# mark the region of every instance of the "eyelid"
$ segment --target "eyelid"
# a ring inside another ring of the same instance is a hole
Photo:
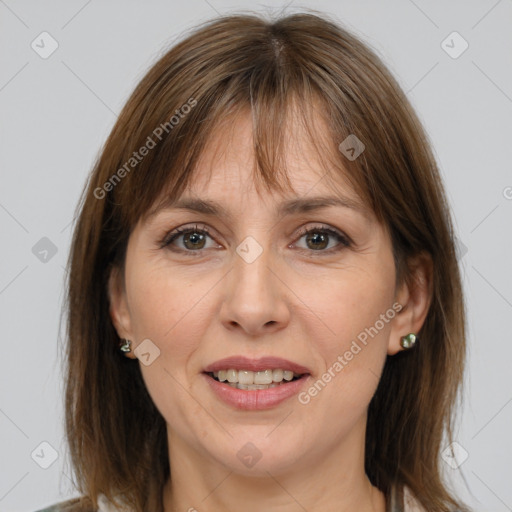
[[[323,232],[330,236],[337,237],[339,241],[338,245],[326,250],[318,250],[318,251],[299,248],[296,249],[302,252],[325,254],[329,254],[340,251],[343,248],[351,247],[354,243],[352,239],[342,231],[327,224],[317,223],[316,225],[310,226],[306,225],[299,228],[294,237],[294,242],[287,246],[293,245],[304,236],[312,232]],[[165,234],[158,243],[159,248],[163,249],[170,245],[174,240],[178,238],[183,234],[196,231],[202,232],[217,243],[218,243],[212,235],[210,227],[208,225],[200,223],[195,223],[188,225],[180,226],[165,233]],[[204,249],[200,249],[196,251],[176,248],[175,252],[194,253],[200,254]]]
[[[353,240],[346,234],[342,231],[329,225],[320,223],[316,225],[301,228],[295,237],[296,242],[304,236],[312,232],[322,232],[326,233],[330,236],[334,236],[338,238],[339,242],[338,246],[326,250],[318,251],[310,250],[299,248],[298,250],[321,254],[329,254],[340,250],[339,245],[345,248],[353,246],[354,244]]]
[[[203,232],[211,238],[214,239],[211,235],[211,228],[205,224],[197,223],[193,223],[195,224],[180,226],[170,230],[166,232],[162,238],[158,242],[159,248],[164,248],[172,242],[176,238],[177,238],[184,233],[191,232],[195,231],[195,230]]]

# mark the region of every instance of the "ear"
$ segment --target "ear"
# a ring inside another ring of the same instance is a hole
[[[131,318],[127,302],[124,278],[118,266],[116,266],[111,269],[108,281],[109,313],[113,324],[117,332],[118,336],[122,339],[128,339],[133,341],[133,333],[131,327]],[[132,351],[124,354],[127,357],[134,359],[136,358]]]
[[[408,262],[409,273],[410,275],[399,287],[395,296],[395,301],[402,307],[395,317],[393,318],[387,353],[391,356],[404,349],[400,346],[400,341],[402,337],[410,333],[417,334],[420,330],[428,313],[432,298],[433,286],[432,280],[433,276],[433,268],[432,259],[429,254],[423,252],[418,255]]]

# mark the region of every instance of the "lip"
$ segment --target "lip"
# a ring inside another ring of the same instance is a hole
[[[225,358],[208,365],[203,370],[205,373],[231,369],[239,370],[262,371],[269,369],[275,369],[290,370],[298,374],[311,374],[311,370],[306,367],[294,362],[282,358],[270,356],[264,357],[257,359],[251,359],[240,355]]]
[[[238,409],[249,410],[261,410],[270,409],[276,406],[295,395],[305,386],[312,375],[307,374],[296,380],[288,382],[275,387],[262,390],[242,390],[234,388],[227,384],[216,380],[206,373],[202,374],[208,384],[217,397],[229,405]]]

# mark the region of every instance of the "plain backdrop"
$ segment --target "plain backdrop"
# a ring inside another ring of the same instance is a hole
[[[385,2],[349,0],[287,3],[213,0],[163,1],[80,0],[28,1],[0,0],[0,220],[1,232],[0,299],[2,363],[0,393],[0,511],[29,512],[78,494],[71,484],[62,424],[62,373],[58,353],[60,310],[75,207],[90,169],[129,94],[156,57],[197,24],[220,14],[248,10],[267,13],[296,12],[306,7],[329,13],[373,47],[397,77],[423,122],[434,147],[455,219],[468,312],[469,356],[464,405],[460,417],[455,456],[443,465],[459,494],[478,511],[497,512],[512,511],[511,459],[512,391],[512,322],[512,171],[512,0],[453,1],[399,0]]]

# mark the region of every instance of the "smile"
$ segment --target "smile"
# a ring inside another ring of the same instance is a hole
[[[259,371],[228,369],[208,373],[211,377],[220,382],[227,382],[231,387],[244,390],[259,390],[266,389],[282,385],[284,383],[299,379],[301,375],[290,370],[276,369],[270,369]]]
[[[277,406],[286,400],[296,395],[305,387],[310,375],[306,374],[298,375],[292,373],[292,380],[286,380],[283,373],[282,379],[277,382],[272,381],[270,384],[244,384],[240,382],[228,382],[227,377],[229,370],[225,370],[226,374],[226,380],[222,383],[219,379],[219,375],[222,371],[202,374],[216,397],[226,404],[237,409],[250,410],[260,410],[269,409]],[[260,372],[251,372],[243,370],[235,371],[229,375],[233,379],[243,373],[242,380],[250,377],[242,372],[254,373],[263,373],[267,374],[268,370]]]

